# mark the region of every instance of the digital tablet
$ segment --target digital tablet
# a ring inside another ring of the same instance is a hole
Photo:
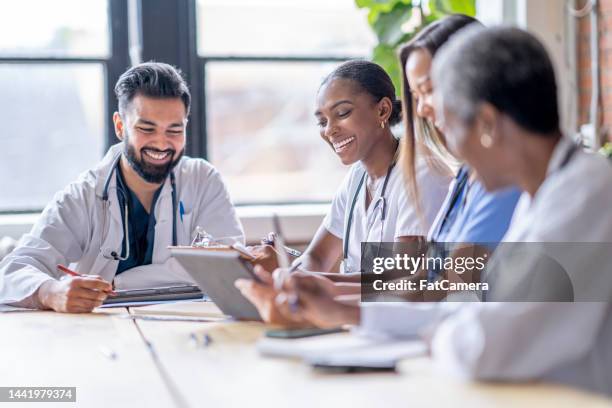
[[[219,308],[225,314],[240,320],[261,320],[259,313],[249,300],[244,297],[234,284],[237,279],[243,278],[253,280],[258,280],[253,272],[252,265],[241,257],[239,253],[233,250],[208,250],[196,248],[184,248],[170,247],[171,254],[191,276],[200,288]]]

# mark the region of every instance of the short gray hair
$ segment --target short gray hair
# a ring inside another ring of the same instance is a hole
[[[521,29],[510,27],[495,27],[491,28],[471,27],[463,30],[440,50],[434,60],[432,79],[434,83],[434,89],[442,94],[444,106],[452,111],[464,121],[472,122],[479,106],[485,102],[490,103],[525,129],[540,134],[548,134],[559,131],[559,118],[557,98],[557,90],[553,65],[543,45],[531,34]]]

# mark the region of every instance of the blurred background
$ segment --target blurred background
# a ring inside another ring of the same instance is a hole
[[[342,61],[353,58],[370,58],[383,65],[398,82],[395,48],[426,24],[453,11],[477,16],[486,24],[508,23],[530,29],[545,42],[555,61],[559,81],[564,128],[569,134],[576,135],[596,149],[606,140],[612,109],[607,66],[612,65],[608,28],[612,20],[612,0],[72,0],[0,0],[0,109],[2,116],[0,159],[0,218],[0,228],[10,220],[5,215],[37,214],[58,190],[96,163],[111,144],[116,143],[111,118],[117,106],[112,89],[119,75],[135,63],[151,60],[167,62],[182,68],[194,97],[188,132],[188,155],[207,158],[221,171],[242,214],[257,214],[257,207],[284,206],[286,214],[314,214],[320,219],[347,170],[319,136],[313,115],[315,94],[323,77]]]

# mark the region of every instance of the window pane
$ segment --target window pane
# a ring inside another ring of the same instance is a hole
[[[224,63],[207,63],[208,148],[211,161],[221,172],[228,183],[232,197],[236,203],[258,203],[330,200],[341,182],[347,169],[327,144],[320,138],[313,113],[315,109],[315,96],[322,78],[334,68],[335,64],[328,63],[244,62]]]
[[[99,64],[58,64],[36,65],[0,64],[0,109],[3,113],[2,128],[0,135],[0,211],[39,209],[44,207],[56,191],[63,189],[69,182],[75,180],[79,174],[95,164],[102,156],[105,142],[104,95],[103,67]]]
[[[105,57],[109,55],[109,37],[108,0],[20,0],[18,1],[1,1],[0,6],[0,57],[5,56],[19,57],[24,56]]]
[[[367,56],[376,40],[367,23],[367,14],[357,8],[353,0],[198,0],[198,37],[199,51],[201,55],[334,55]]]

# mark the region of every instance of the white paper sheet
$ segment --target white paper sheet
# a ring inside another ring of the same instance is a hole
[[[258,342],[257,348],[260,353],[267,356],[300,358],[312,364],[329,364],[353,366],[366,366],[373,367],[381,365],[386,365],[404,358],[419,356],[426,354],[426,345],[420,340],[403,341],[372,339],[349,333],[342,333],[299,339],[278,339],[264,338]]]

